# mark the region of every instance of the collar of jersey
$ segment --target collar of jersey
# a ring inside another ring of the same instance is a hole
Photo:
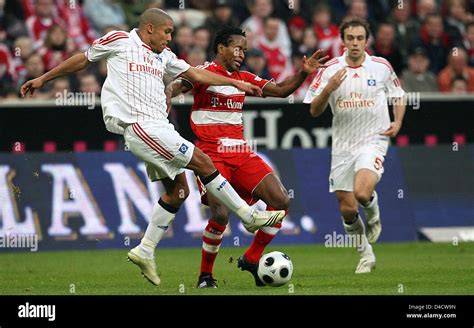
[[[343,55],[343,61],[348,67],[353,68],[357,68],[361,66],[367,67],[368,64],[370,60],[370,56],[367,52],[363,52],[365,53],[365,57],[364,62],[362,62],[360,66],[354,67],[349,66],[346,60],[347,52],[347,50],[346,50]]]
[[[136,43],[138,44],[136,45],[142,46],[147,49],[147,50],[152,51],[151,47],[146,44],[142,41],[137,33],[137,29],[135,28],[136,29],[132,29],[129,34],[131,39]]]
[[[216,61],[211,62],[219,69],[217,70],[219,70],[228,74],[229,76],[233,74],[232,73],[228,71],[221,65]]]

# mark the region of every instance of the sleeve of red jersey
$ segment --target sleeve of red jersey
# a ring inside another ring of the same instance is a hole
[[[93,43],[85,53],[86,57],[90,62],[94,62],[102,60],[107,58],[115,53],[119,50],[120,40],[126,39],[130,36],[125,32],[119,31],[111,31],[102,37],[94,41]]]
[[[260,77],[259,76],[247,71],[241,71],[240,74],[244,82],[247,82],[257,86],[261,88],[262,89],[264,88],[266,84],[271,82],[274,83],[274,79],[270,80],[264,79]]]

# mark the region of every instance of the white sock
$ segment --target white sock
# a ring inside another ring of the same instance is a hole
[[[368,204],[364,204],[358,203],[365,209],[369,209],[373,208],[377,201],[377,196],[376,198],[375,190],[372,194],[372,199]]]
[[[365,227],[359,214],[357,214],[357,219],[351,224],[347,224],[343,219],[343,225],[345,230],[347,234],[357,236],[356,238],[357,250],[361,256],[368,253],[372,253],[372,246],[368,242],[367,238],[365,234]]]
[[[171,224],[175,217],[177,213],[172,213],[163,208],[159,203],[156,203],[153,209],[151,218],[146,230],[145,234],[141,241],[139,245],[140,250],[148,257],[151,258],[154,256],[154,252],[156,247]]]
[[[228,208],[239,216],[245,223],[249,223],[251,215],[253,211],[251,207],[242,199],[226,179],[219,173],[217,176],[205,185],[208,192],[209,192],[221,202]]]

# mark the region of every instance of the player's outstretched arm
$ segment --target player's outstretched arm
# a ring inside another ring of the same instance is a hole
[[[35,90],[40,88],[49,81],[62,76],[79,71],[87,67],[90,63],[86,57],[82,52],[81,54],[77,54],[69,58],[65,61],[56,67],[37,78],[26,82],[21,86],[20,93],[23,98],[29,91],[32,96]]]
[[[306,58],[304,55],[302,69],[294,76],[277,84],[273,83],[267,83],[263,89],[264,96],[277,97],[285,98],[292,94],[295,90],[299,88],[309,75],[311,74],[317,69],[325,67],[324,64],[330,56],[323,56],[323,50],[317,50],[310,58]]]
[[[237,80],[225,77],[211,72],[207,70],[191,67],[185,72],[181,75],[193,82],[198,82],[203,84],[219,86],[220,85],[230,85],[235,87],[249,94],[260,97],[262,96],[262,92],[261,88],[255,85]]]
[[[310,105],[310,112],[313,117],[318,117],[324,112],[327,107],[329,99],[331,95],[334,91],[338,89],[347,76],[345,67],[335,73],[329,80],[328,83],[317,97],[314,98]]]

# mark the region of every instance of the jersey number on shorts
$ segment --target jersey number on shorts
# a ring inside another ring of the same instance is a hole
[[[383,169],[383,160],[381,158],[377,157],[375,159],[374,167],[377,171]]]

